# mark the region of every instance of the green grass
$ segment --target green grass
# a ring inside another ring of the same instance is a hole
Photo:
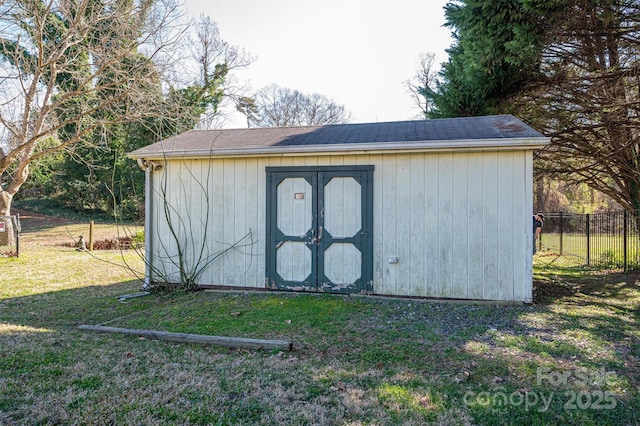
[[[563,233],[561,242],[561,235],[557,233],[543,233],[541,237],[542,247],[538,255],[552,259],[562,255],[562,261],[584,266],[589,258],[589,264],[601,268],[622,268],[624,264],[624,241],[622,236],[616,235],[592,234],[588,245],[586,235],[580,234]],[[636,270],[640,269],[640,241],[637,236],[630,236],[627,241],[627,259],[628,265]]]
[[[536,260],[534,268],[536,303],[528,306],[494,306],[310,294],[238,292],[159,293],[122,303],[115,296],[140,290],[140,282],[125,268],[114,266],[125,261],[139,271],[144,266],[135,253],[95,252],[101,260],[57,243],[67,238],[64,227],[33,227],[23,235],[24,249],[19,259],[0,259],[0,424],[374,424],[378,425],[467,424],[495,425],[512,424],[627,425],[640,423],[640,330],[640,292],[638,276],[590,271]],[[208,346],[186,345],[113,334],[98,334],[77,330],[77,324],[106,324],[113,326],[239,337],[286,339],[294,342],[294,352],[239,350]],[[598,399],[615,402],[615,406],[594,406]],[[104,225],[98,231],[106,236],[117,231]]]

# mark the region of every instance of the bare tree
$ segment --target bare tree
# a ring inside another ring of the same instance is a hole
[[[163,60],[169,58],[184,30],[175,25],[180,17],[174,0],[95,1],[91,0],[6,0],[0,4],[0,118],[2,129],[0,144],[0,216],[9,214],[13,197],[27,180],[30,165],[34,160],[73,145],[92,134],[98,134],[109,125],[127,123],[157,114],[163,100],[159,70]]]
[[[411,79],[405,81],[406,88],[414,103],[414,105],[418,107],[420,111],[416,118],[424,119],[427,118],[433,106],[433,102],[429,97],[425,96],[428,90],[434,90],[437,77],[437,73],[434,68],[435,66],[435,53],[420,53],[418,62],[418,66],[414,75]]]
[[[251,123],[257,120],[258,107],[254,98],[246,96],[240,96],[236,101],[236,110],[245,116],[247,121],[247,127],[251,127]]]
[[[522,96],[512,100],[522,115],[526,115],[531,123],[553,138],[551,143],[538,155],[537,168],[548,177],[559,178],[571,183],[584,183],[610,197],[626,209],[640,211],[640,4],[627,0],[619,2],[569,2],[564,10],[544,22],[550,27],[540,63],[541,74],[538,81],[533,81]]]
[[[272,84],[261,89],[255,96],[255,115],[246,117],[250,123],[258,127],[274,127],[333,124],[347,123],[351,118],[351,113],[347,111],[343,105],[339,105],[324,95],[317,94],[307,95],[298,91]]]
[[[226,41],[222,39],[217,23],[207,16],[201,15],[198,20],[192,22],[194,38],[191,44],[192,55],[198,67],[199,80],[188,84],[192,87],[198,87],[200,91],[200,97],[209,101],[200,119],[199,128],[212,128],[224,122],[225,116],[219,107],[228,99],[235,104],[244,95],[248,88],[237,84],[233,71],[245,68],[255,61],[254,57],[239,47],[231,45]]]

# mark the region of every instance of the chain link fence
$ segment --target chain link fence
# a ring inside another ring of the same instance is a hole
[[[618,211],[593,214],[571,214],[559,212],[553,212],[543,213],[545,218],[538,249],[541,256],[555,256],[566,264],[591,266],[600,268],[617,269],[628,271],[640,271],[640,211]]]
[[[11,216],[0,216],[0,256],[9,257],[15,257],[19,256],[20,244],[19,246],[21,228],[19,215],[15,215]]]

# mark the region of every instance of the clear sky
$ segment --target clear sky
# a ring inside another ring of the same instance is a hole
[[[205,14],[218,23],[222,38],[231,44],[243,48],[258,59],[247,69],[236,74],[241,82],[249,81],[254,91],[273,83],[306,93],[320,93],[345,106],[352,114],[354,122],[377,122],[413,119],[419,111],[406,91],[405,81],[411,78],[417,70],[420,52],[435,52],[438,65],[448,59],[445,51],[452,43],[450,30],[444,27],[444,0],[186,0],[187,12],[194,16]],[[239,118],[225,127],[244,127],[243,121]]]

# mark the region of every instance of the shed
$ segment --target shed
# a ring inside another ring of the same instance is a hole
[[[524,302],[532,301],[532,164],[534,151],[548,144],[550,140],[510,114],[480,117],[300,127],[189,131],[129,153],[146,171],[146,284],[187,280],[199,286],[267,289]]]

